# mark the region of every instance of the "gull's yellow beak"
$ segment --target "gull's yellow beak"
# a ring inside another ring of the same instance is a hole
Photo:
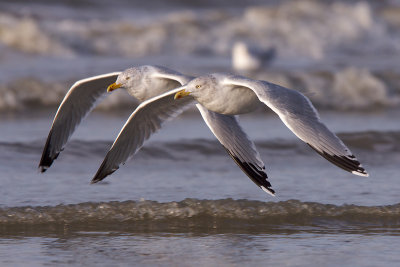
[[[110,92],[121,87],[121,84],[114,83],[110,85],[109,85],[107,89],[107,92]]]
[[[174,99],[179,99],[184,97],[190,94],[190,92],[185,91],[185,89],[184,89],[180,91],[179,91],[175,94]]]

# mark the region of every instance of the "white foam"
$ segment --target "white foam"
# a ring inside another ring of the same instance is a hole
[[[379,105],[383,106],[389,104],[391,100],[388,95],[388,91],[385,84],[366,69],[348,68],[336,73],[334,77],[333,88],[333,96],[336,103],[344,109],[347,108],[366,108],[370,106]]]
[[[15,49],[28,53],[36,54],[57,55],[70,56],[74,55],[73,51],[63,44],[50,36],[48,32],[41,28],[37,21],[31,18],[20,18],[9,15],[8,14],[0,13],[0,42]]]
[[[315,104],[321,107],[332,108],[339,110],[364,110],[373,109],[377,107],[394,107],[400,103],[400,95],[391,93],[393,88],[387,87],[386,82],[393,82],[388,80],[384,82],[370,71],[364,68],[349,67],[338,71],[328,72],[324,72],[322,75],[317,73],[304,73],[299,75],[297,79],[303,82],[307,92],[313,92],[310,94],[305,93],[311,100]],[[289,87],[296,88],[295,83]]]
[[[135,57],[159,54],[178,55],[184,53],[205,52],[228,57],[233,43],[239,39],[253,43],[261,47],[277,47],[279,57],[297,60],[301,58],[324,59],[328,53],[341,53],[348,47],[369,52],[385,49],[400,51],[400,34],[388,26],[371,7],[368,2],[359,2],[354,4],[338,2],[330,3],[315,1],[286,1],[278,5],[248,7],[242,16],[215,10],[191,11],[180,10],[151,13],[143,11],[141,16],[121,17],[114,17],[106,19],[87,18],[86,12],[77,9],[72,12],[76,17],[70,18],[64,15],[46,15],[40,12],[40,16],[22,16],[3,12],[0,17],[0,42],[25,52],[60,56],[86,54]],[[61,16],[63,19],[55,19],[51,16]],[[123,8],[123,13],[130,11]],[[81,17],[86,19],[75,19]]]
[[[232,45],[238,40],[265,48],[272,47],[277,48],[277,58],[271,66],[287,72],[281,75],[277,81],[272,81],[294,89],[303,89],[316,93],[309,98],[318,106],[340,109],[366,109],[378,106],[394,106],[400,103],[398,89],[393,87],[397,84],[399,64],[396,55],[400,55],[400,30],[391,24],[367,2],[350,3],[325,1],[285,1],[278,4],[245,8],[243,13],[208,9],[187,11],[179,9],[155,13],[142,12],[141,16],[113,16],[103,19],[94,9],[89,17],[87,11],[74,7],[46,6],[47,10],[26,6],[28,12],[19,11],[19,6],[12,12],[0,11],[0,81],[5,84],[0,84],[0,109],[23,106],[29,102],[56,105],[62,100],[61,92],[66,92],[70,84],[54,92],[47,92],[55,85],[45,84],[46,88],[30,91],[28,83],[24,81],[25,88],[14,89],[21,78],[43,81],[48,77],[55,77],[56,83],[81,79],[87,74],[94,75],[118,70],[138,64],[159,64],[171,67],[182,66],[176,70],[196,75],[205,71],[228,71]],[[243,69],[267,70],[257,58],[245,56]],[[362,67],[341,69],[337,66],[364,66],[371,69],[375,62],[379,62],[378,71],[394,70],[394,75],[383,76]],[[317,64],[326,67],[327,72],[319,76],[306,68]],[[106,100],[107,107],[118,107],[117,102],[126,98],[113,96],[114,100]],[[354,57],[360,59],[371,55],[375,56],[360,64],[355,64]],[[135,10],[125,6],[114,9],[127,14]],[[121,64],[104,64],[109,59],[120,60]],[[291,73],[289,67],[298,66],[298,75]],[[67,62],[65,56],[74,58],[72,63]],[[18,54],[11,58],[9,51]],[[50,9],[57,12],[46,14]],[[42,99],[45,94],[51,95]],[[385,58],[381,54],[390,55]]]

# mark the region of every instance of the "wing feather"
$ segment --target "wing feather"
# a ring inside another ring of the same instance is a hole
[[[92,184],[100,181],[110,174],[114,172],[140,149],[145,141],[154,133],[161,128],[164,122],[173,118],[180,114],[194,103],[194,99],[191,97],[186,97],[178,100],[174,100],[174,95],[182,88],[178,88],[145,101],[137,107],[137,108],[131,115],[121,130],[119,134],[106,156],[96,174],[92,180]]]
[[[243,130],[235,116],[219,114],[209,110],[199,104],[196,104],[204,120],[210,129],[226,150],[227,152],[235,162],[250,179],[257,185],[266,189],[268,193],[274,195],[274,191],[271,187],[268,177],[265,171],[265,166],[254,144]]]
[[[341,168],[354,174],[362,176],[368,176],[368,174],[357,159],[346,145],[332,132],[325,125],[320,119],[319,115],[309,99],[298,91],[293,90],[274,84],[263,81],[252,80],[238,76],[229,76],[225,82],[226,84],[246,87],[250,89],[256,94],[260,101],[264,103],[276,113],[284,123],[296,136],[309,145],[319,154],[332,163]]]
[[[45,144],[39,166],[41,172],[45,172],[51,165],[63,149],[68,140],[80,123],[95,106],[96,102],[107,93],[106,87],[117,79],[119,72],[115,72],[92,77],[78,81],[70,88],[59,107],[55,116]]]

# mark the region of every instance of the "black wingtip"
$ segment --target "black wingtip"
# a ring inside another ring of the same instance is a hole
[[[268,187],[267,188],[263,186],[259,187],[265,192],[271,195],[271,196],[275,196],[275,192],[272,188]]]
[[[90,184],[94,184],[103,180],[107,175],[100,175],[99,172],[99,170],[94,177],[92,179],[90,183]]]
[[[263,169],[261,170],[258,168],[253,164],[249,162],[245,162],[241,161],[238,157],[234,156],[228,149],[224,147],[228,153],[235,162],[248,177],[258,186],[264,191],[272,195],[273,196],[275,196],[275,191],[271,188],[272,186],[270,182],[268,181],[268,177],[264,170]]]
[[[48,146],[45,146],[40,162],[38,167],[41,173],[43,173],[51,166],[54,161],[58,157],[59,153],[57,153],[52,157],[51,158]]]
[[[343,169],[344,170],[356,175],[367,177],[369,176],[368,174],[354,155],[333,155],[323,151],[322,152],[312,146],[313,145],[307,144],[312,148],[319,154],[333,164]]]
[[[53,158],[51,157],[50,156],[47,148],[45,146],[45,150],[43,152],[42,157],[41,159],[38,167],[41,173],[43,173],[51,166],[53,162],[56,157]]]
[[[38,167],[40,172],[42,173],[46,172],[49,167],[50,166],[43,166],[39,165]]]
[[[94,184],[101,181],[107,177],[109,175],[115,172],[118,169],[112,170],[106,173],[102,171],[104,170],[99,169],[99,170],[91,181],[90,184]]]
[[[43,150],[41,159],[38,167],[41,173],[44,173],[52,164],[55,159],[57,159],[59,153],[60,152],[56,153],[52,158],[50,150],[51,147],[50,142],[52,138],[52,130],[50,130],[49,134],[44,147]]]
[[[97,172],[91,181],[90,185],[91,184],[94,184],[101,181],[107,177],[109,175],[115,172],[118,168],[118,167],[109,170],[108,171],[106,166],[107,164],[107,155],[106,157],[99,168]]]

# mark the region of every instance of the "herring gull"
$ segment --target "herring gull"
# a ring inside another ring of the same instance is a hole
[[[177,90],[168,91],[188,83],[193,78],[163,67],[155,66],[141,66],[128,69],[122,72],[116,72],[92,77],[78,81],[71,87],[59,107],[52,124],[43,152],[39,167],[42,172],[46,171],[61,152],[76,128],[85,116],[90,112],[101,97],[118,88],[125,88],[128,93],[142,102],[128,119],[91,183],[98,182],[113,172],[137,152],[150,135],[159,129],[164,121],[174,118],[195,102],[193,98],[186,98],[177,101],[173,99]],[[196,105],[204,120],[210,129],[232,158],[247,175],[267,192],[274,194],[265,171],[265,166],[254,144],[242,129],[235,116],[219,114],[204,108],[201,104]]]
[[[241,73],[248,72],[256,71],[260,69],[269,65],[277,57],[277,52],[275,48],[271,47],[267,49],[263,49],[259,47],[249,45],[249,44],[240,41],[235,43],[232,48],[232,66],[234,70]]]
[[[253,80],[240,76],[225,74],[213,74],[193,79],[185,85],[145,101],[133,112],[123,127],[93,179],[92,182],[100,181],[115,170],[130,157],[135,154],[145,136],[155,131],[163,121],[176,111],[173,102],[185,99],[195,100],[207,124],[234,160],[256,185],[266,192],[274,196],[274,191],[269,183],[265,168],[253,144],[237,123],[235,116],[239,114],[246,113],[253,111],[260,105],[265,104],[274,111],[294,134],[309,145],[322,156],[332,163],[345,170],[360,176],[369,176],[365,170],[353,154],[336,135],[329,130],[321,121],[318,113],[308,98],[297,91],[264,81]],[[206,118],[203,113],[213,114]]]
[[[192,97],[199,103],[209,110],[220,114],[231,115],[235,115],[250,112],[260,105],[264,104],[274,111],[288,128],[300,139],[306,143],[319,154],[332,163],[345,170],[359,176],[368,176],[368,174],[354,155],[350,150],[334,133],[329,130],[321,120],[317,111],[307,97],[297,91],[264,81],[258,80],[253,80],[242,76],[217,73],[196,78],[192,80],[186,85],[180,88],[176,89],[175,99],[181,99],[189,96]]]

